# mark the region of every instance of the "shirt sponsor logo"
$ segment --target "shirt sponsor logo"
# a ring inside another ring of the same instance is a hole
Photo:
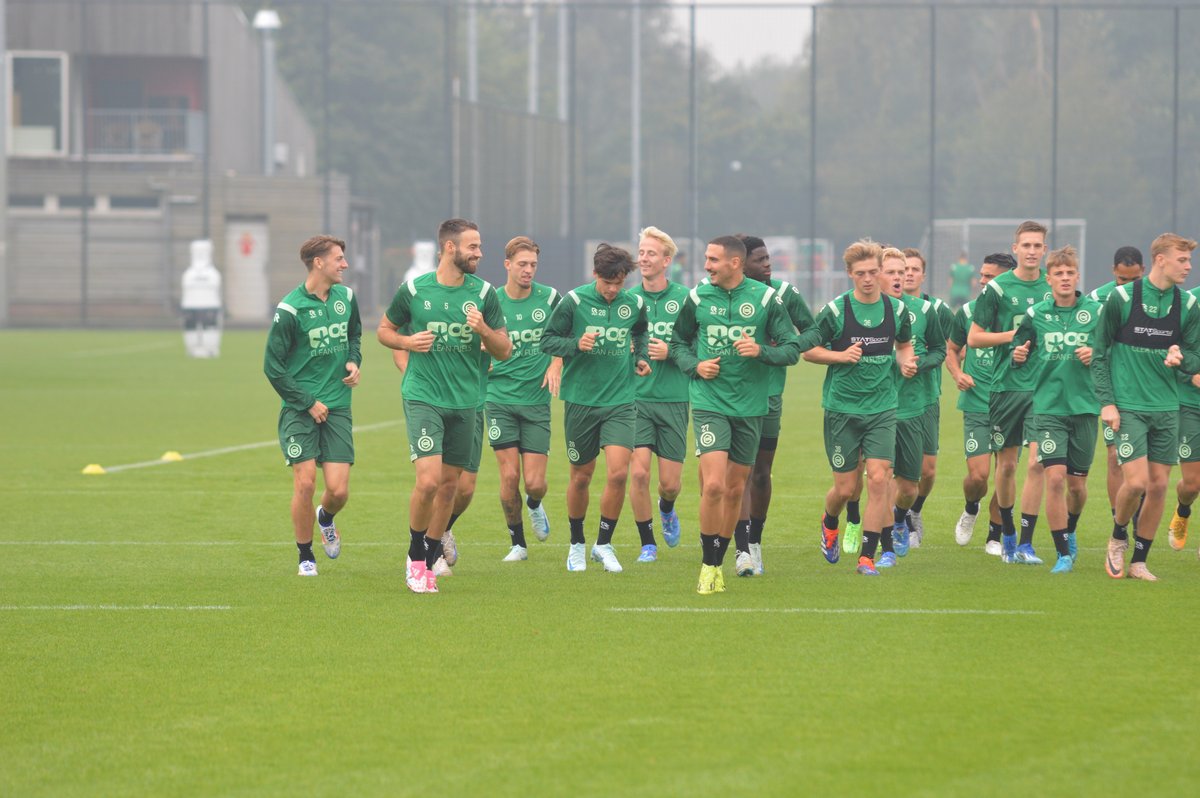
[[[1173,330],[1141,326],[1136,326],[1132,329],[1135,335],[1143,335],[1153,337],[1169,337],[1174,334]]]
[[[1072,348],[1089,345],[1090,333],[1069,331],[1067,332],[1049,332],[1044,337],[1044,351],[1051,354],[1061,352],[1067,347]]]
[[[744,335],[754,339],[757,329],[757,325],[730,325],[710,324],[705,327],[708,347],[712,349],[728,349],[734,341],[742,339]]]
[[[626,343],[628,339],[629,332],[628,328],[618,328],[589,325],[585,327],[585,333],[595,333],[597,341],[606,341],[615,343],[619,346]]]
[[[660,321],[649,324],[649,332],[654,336],[664,340],[669,340],[673,332],[674,321]]]
[[[464,345],[468,344],[473,340],[475,333],[466,323],[453,322],[449,323],[437,321],[429,321],[426,327],[427,331],[434,333],[439,339],[443,339],[452,343],[459,342]]]
[[[328,347],[335,342],[345,341],[347,337],[348,323],[344,322],[335,322],[329,325],[314,328],[308,331],[310,349],[320,349]]]
[[[523,344],[538,344],[543,336],[544,330],[539,328],[537,329],[529,329],[518,331],[510,330],[508,336],[514,345]]]

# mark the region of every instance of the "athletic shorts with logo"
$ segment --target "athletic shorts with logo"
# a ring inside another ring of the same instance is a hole
[[[639,400],[635,403],[636,411],[636,426],[634,442],[635,448],[650,448],[658,457],[680,463],[685,459],[689,406],[689,402],[648,402]]]
[[[897,423],[894,409],[864,416],[844,414],[826,410],[824,414],[824,438],[827,457],[833,470],[840,473],[857,471],[859,457],[893,462],[896,448]]]
[[[633,450],[636,424],[636,411],[634,403],[622,404],[604,407],[593,407],[564,401],[564,426],[566,437],[568,459],[572,465],[583,465],[595,460],[602,448],[613,445]]]
[[[1031,443],[1036,443],[1038,462],[1047,465],[1065,464],[1070,475],[1085,476],[1090,469],[1096,448],[1098,415],[1092,414],[1078,414],[1069,416],[1035,415],[1030,418]]]
[[[914,482],[920,481],[924,455],[937,455],[938,437],[939,408],[937,404],[931,404],[918,416],[896,421],[896,441],[894,465],[895,476]]]
[[[491,447],[495,450],[517,447],[521,454],[528,453],[545,455],[549,453],[551,430],[551,410],[549,404],[519,405],[498,404],[489,402],[486,406],[488,419],[487,434]]]
[[[307,411],[300,411],[284,406],[280,412],[278,423],[278,434],[286,465],[291,466],[297,463],[314,459],[319,463],[354,463],[354,451],[352,433],[352,418],[350,408],[330,408],[325,422],[317,423]]]
[[[480,413],[474,408],[453,409],[436,407],[422,402],[404,399],[403,404],[412,461],[429,456],[440,455],[444,464],[465,469],[473,462],[478,466],[482,434],[481,429],[477,440],[476,431]]]
[[[1118,407],[1120,422],[1116,435],[1117,463],[1122,464],[1146,456],[1150,462],[1173,466],[1178,462],[1180,413],[1176,411],[1145,411],[1123,410]]]
[[[1112,448],[1116,443],[1116,437],[1111,427],[1105,425],[1101,425],[1102,436],[1106,447]]]
[[[1180,408],[1179,421],[1179,448],[1178,452],[1180,463],[1200,462],[1200,409],[1184,406]]]
[[[781,433],[781,422],[783,398],[781,394],[768,397],[768,412],[763,418],[759,447],[763,450],[775,450]]]
[[[993,450],[992,445],[992,432],[990,418],[987,413],[963,412],[964,436],[964,455],[968,459],[981,455],[990,455]]]
[[[753,465],[757,457],[763,416],[750,417],[730,416],[706,410],[694,409],[692,414],[697,456],[716,451],[728,452],[729,460],[735,463],[748,466]]]
[[[1027,424],[1028,419],[1032,413],[1033,391],[1002,391],[992,393],[989,398],[989,415],[992,431],[992,443],[994,451],[1023,445],[1030,439]]]

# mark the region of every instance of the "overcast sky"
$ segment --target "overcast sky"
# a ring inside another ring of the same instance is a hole
[[[756,0],[698,0],[697,23],[698,44],[715,56],[719,63],[728,68],[752,64],[765,55],[772,54],[785,61],[798,55],[811,27],[811,11],[807,8],[799,9],[756,7]],[[689,11],[685,8],[676,12],[679,27],[686,38],[689,22]],[[728,6],[745,6],[736,9]]]

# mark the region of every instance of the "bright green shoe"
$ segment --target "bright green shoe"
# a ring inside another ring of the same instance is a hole
[[[716,592],[715,582],[716,578],[717,570],[714,566],[708,565],[702,565],[696,592],[701,595],[710,595]]]
[[[862,541],[862,532],[863,528],[861,523],[847,523],[842,542],[843,551],[848,554],[857,555],[861,551]]]
[[[723,574],[723,570],[721,566],[713,566],[715,574],[714,585],[714,592],[726,592],[726,587]]]

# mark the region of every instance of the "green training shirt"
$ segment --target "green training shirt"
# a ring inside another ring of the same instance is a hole
[[[950,306],[939,298],[933,297],[928,294],[920,294],[921,298],[932,303],[933,309],[938,317],[941,330],[948,342],[954,324],[955,312]],[[942,389],[943,370],[939,368],[935,373],[936,398],[940,398]]]
[[[1004,332],[1016,329],[1024,315],[1035,303],[1051,299],[1050,287],[1046,281],[1044,271],[1040,271],[1036,279],[1029,281],[1018,279],[1015,270],[1002,273],[987,284],[976,301],[974,313],[974,322],[987,332]],[[1032,391],[1037,376],[1033,370],[1013,370],[1011,357],[1012,344],[996,346],[992,392],[1019,391]]]
[[[1193,375],[1181,369],[1177,369],[1178,394],[1180,406],[1200,410],[1200,390],[1190,381]],[[1188,293],[1200,300],[1200,286],[1191,289]]]
[[[1176,411],[1179,407],[1177,383],[1178,374],[1163,364],[1167,349],[1133,345],[1115,339],[1130,317],[1135,284],[1141,283],[1143,313],[1150,321],[1167,318],[1174,304],[1174,286],[1162,292],[1146,278],[1115,288],[1107,298],[1095,348],[1093,371],[1098,400],[1102,406],[1113,404],[1120,410],[1149,411]],[[1200,311],[1197,307],[1197,297],[1180,289],[1180,334],[1178,342],[1185,358],[1181,368],[1184,373],[1200,372]],[[1162,339],[1149,331],[1152,338]],[[1142,330],[1129,330],[1136,335]]]
[[[905,305],[898,299],[883,294],[876,303],[862,304],[849,291],[831,301],[820,310],[813,328],[800,336],[802,352],[819,345],[834,349],[844,349],[856,342],[864,344],[864,356],[855,364],[834,364],[828,365],[822,390],[822,408],[833,412],[856,415],[871,415],[898,408],[898,392],[894,346],[896,342],[908,342],[913,338],[911,324]],[[895,328],[894,332],[871,335],[869,331],[882,325],[886,317],[885,302],[891,305]],[[857,334],[844,335],[846,319],[843,311],[848,297],[851,312],[860,329]]]
[[[484,400],[484,383],[480,380],[481,338],[466,323],[467,312],[474,307],[480,309],[486,323],[494,329],[504,329],[505,321],[494,287],[475,275],[465,275],[462,286],[446,286],[438,283],[436,271],[413,278],[400,287],[386,311],[386,318],[400,329],[407,327],[415,332],[428,331],[435,333],[435,340],[429,352],[411,351],[401,387],[404,398],[448,409],[477,408]]]
[[[1098,414],[1100,407],[1095,391],[1092,369],[1081,362],[1074,352],[1079,347],[1094,347],[1096,332],[1101,320],[1103,305],[1088,297],[1078,297],[1074,306],[1060,307],[1053,300],[1036,303],[1021,321],[1014,339],[1014,347],[1032,341],[1028,360],[1022,364],[1013,364],[1014,370],[1033,369],[1036,374],[1032,411],[1036,415],[1061,416]]]
[[[268,335],[264,360],[264,372],[285,406],[305,412],[318,400],[330,408],[345,408],[351,406],[351,388],[341,381],[348,375],[346,363],[361,364],[361,324],[357,302],[352,289],[342,284],[332,285],[327,300],[323,301],[306,290],[303,282],[279,302]]]
[[[780,298],[797,333],[803,333],[809,329],[816,323],[812,313],[803,297],[795,286],[788,282],[772,277],[770,284]],[[769,396],[773,397],[782,395],[786,387],[787,366],[772,367],[768,372],[769,376]]]
[[[605,407],[633,403],[635,396],[636,362],[645,359],[654,368],[647,354],[647,317],[643,299],[623,288],[610,304],[598,291],[593,281],[567,293],[554,310],[542,339],[542,350],[551,356],[563,356],[564,365],[560,395],[564,401],[591,407]],[[597,333],[593,349],[587,353],[578,349],[578,341],[587,332]]]
[[[993,377],[995,352],[994,348],[975,348],[967,347],[967,338],[972,321],[976,299],[964,304],[955,315],[950,338],[956,345],[962,348],[961,369],[974,380],[974,387],[965,391],[960,391],[956,406],[958,410],[967,413],[988,413],[990,396]]]
[[[659,339],[670,345],[672,340],[674,324],[687,298],[688,288],[681,283],[671,282],[662,291],[648,292],[640,282],[629,292],[642,298],[646,309],[648,324],[648,336]],[[635,379],[635,396],[639,402],[689,402],[689,379],[669,357],[662,361],[648,361],[653,371],[649,376]]]
[[[729,291],[706,280],[690,291],[676,323],[669,355],[690,378],[690,400],[693,408],[733,417],[753,417],[767,414],[771,369],[796,363],[802,351],[791,318],[775,288],[751,279],[744,279]],[[746,336],[757,342],[762,349],[756,358],[743,357],[737,353],[733,343]],[[699,377],[696,370],[699,361],[720,357],[718,375],[710,381]]]
[[[905,295],[901,297],[905,306],[911,331],[914,353],[918,358],[916,375],[907,379],[900,375],[898,365],[896,369],[898,384],[897,407],[897,419],[913,418],[922,414],[931,405],[938,401],[940,394],[940,374],[946,351],[946,337],[942,329],[940,317],[931,300]]]
[[[503,286],[495,292],[505,319],[508,335],[513,347],[510,359],[503,361],[492,360],[490,374],[487,379],[487,402],[504,405],[537,405],[549,403],[550,391],[541,385],[552,357],[542,351],[541,342],[552,312],[560,300],[560,296],[554,288],[533,282],[529,296],[522,299],[511,299]]]
[[[954,297],[969,297],[972,289],[972,282],[975,277],[975,267],[967,262],[957,261],[950,266],[951,290]]]

